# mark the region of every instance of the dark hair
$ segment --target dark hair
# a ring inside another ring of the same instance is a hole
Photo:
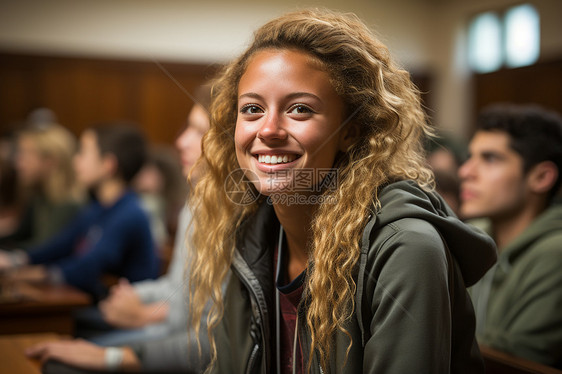
[[[94,126],[90,130],[94,132],[96,136],[101,155],[105,155],[110,154],[114,155],[117,161],[117,174],[128,184],[138,172],[147,159],[148,150],[147,149],[147,143],[144,136],[137,127],[126,123],[119,122],[117,123],[105,123]]]
[[[496,104],[484,109],[480,114],[478,120],[478,129],[484,131],[502,131],[508,134],[510,138],[510,147],[522,157],[524,172],[526,173],[537,164],[544,161],[551,161],[556,165],[559,175],[550,193],[550,198],[557,192],[562,181],[561,175],[562,171],[562,118],[556,113],[534,105]]]

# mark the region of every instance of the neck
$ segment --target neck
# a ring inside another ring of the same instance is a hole
[[[309,253],[308,250],[312,236],[310,231],[313,213],[315,209],[315,205],[301,205],[297,204],[293,205],[281,205],[275,204],[274,208],[276,215],[284,230],[288,252],[288,273],[290,280],[293,280],[305,270],[308,264]]]
[[[503,217],[499,218],[492,218],[491,220],[493,236],[497,246],[500,252],[508,245],[524,232],[531,224],[546,208],[546,203],[544,204],[532,204],[516,214],[507,214]]]
[[[110,179],[101,183],[96,190],[96,194],[97,198],[101,205],[106,206],[110,206],[114,204],[124,193],[126,189],[126,184],[122,181],[118,179]]]

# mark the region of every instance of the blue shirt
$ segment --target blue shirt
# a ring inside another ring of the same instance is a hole
[[[159,270],[154,241],[150,230],[149,221],[135,194],[129,190],[111,207],[106,207],[95,201],[91,203],[66,228],[46,243],[31,250],[28,254],[32,264],[43,264],[56,267],[63,277],[65,282],[86,291],[99,299],[107,292],[100,278],[104,273],[126,278],[131,282],[155,278]]]

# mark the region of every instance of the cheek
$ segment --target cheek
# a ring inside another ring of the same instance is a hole
[[[241,143],[242,144],[244,141],[244,140],[246,137],[244,133],[244,129],[243,126],[238,123],[236,123],[234,135],[235,145],[237,149]]]
[[[192,147],[186,151],[187,155],[194,160],[198,159],[201,155],[201,148],[196,146],[198,145],[195,142],[193,146],[194,147]]]
[[[251,144],[253,139],[255,138],[252,134],[248,126],[245,126],[237,124],[235,130],[234,136],[235,148],[237,153],[242,153],[249,148]]]
[[[82,157],[78,159],[75,166],[77,174],[80,174],[82,178],[86,178],[88,174],[91,174],[92,170],[91,166],[90,168],[90,163],[87,157]]]
[[[301,145],[306,151],[310,159],[329,164],[328,167],[331,166],[331,163],[335,157],[338,149],[338,145],[336,136],[330,137],[327,133],[315,132],[304,133],[300,138]]]
[[[508,173],[503,171],[490,172],[490,183],[496,190],[501,191],[505,191],[514,190],[517,186],[521,184],[521,175],[513,173]]]

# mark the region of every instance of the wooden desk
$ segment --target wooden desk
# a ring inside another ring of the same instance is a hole
[[[24,353],[25,349],[35,344],[46,341],[58,340],[62,338],[60,335],[54,334],[32,334],[28,335],[10,335],[0,336],[0,373],[13,374],[41,374],[40,363],[36,360],[32,360],[27,358]]]
[[[480,349],[486,365],[486,374],[562,374],[560,370],[531,361],[502,352],[486,346],[480,345]]]
[[[3,300],[0,304],[0,334],[15,334],[49,332],[69,335],[73,335],[74,325],[72,310],[92,304],[89,295],[72,287],[64,285],[57,286],[44,284],[39,285],[24,283],[12,285],[13,300]]]

